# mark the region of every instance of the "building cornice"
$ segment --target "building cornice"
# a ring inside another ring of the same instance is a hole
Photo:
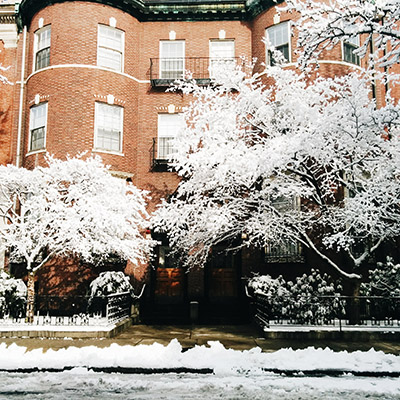
[[[14,6],[6,5],[2,5],[0,2],[0,24],[15,24],[16,22],[16,15]]]
[[[164,1],[150,0],[79,0],[106,5],[119,9],[132,15],[140,21],[181,21],[204,20],[247,20],[253,18],[259,13],[276,4],[275,0],[168,0]],[[34,15],[42,9],[50,5],[74,0],[22,0],[19,6],[18,17],[18,22],[19,26],[29,25]]]

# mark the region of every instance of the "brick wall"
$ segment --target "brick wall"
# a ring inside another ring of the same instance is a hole
[[[6,48],[0,39],[0,65],[9,69],[5,71],[0,71],[0,74],[6,77],[13,85],[0,82],[0,164],[5,165],[11,162],[12,140],[13,121],[14,113],[14,96],[16,77],[16,66],[15,62],[16,54],[16,47]]]

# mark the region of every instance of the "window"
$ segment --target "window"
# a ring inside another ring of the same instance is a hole
[[[304,258],[301,243],[291,239],[285,239],[277,243],[268,243],[265,248],[265,259],[267,263],[276,263],[299,262],[304,262]],[[300,210],[300,198],[296,197],[289,197],[279,196],[272,200],[271,203],[276,210],[282,215],[289,213],[293,210]]]
[[[160,41],[160,79],[179,79],[183,77],[185,65],[184,66],[185,46],[185,41]]]
[[[98,42],[97,65],[103,67],[118,71],[123,71],[123,63],[124,41],[124,32],[118,29],[104,25],[98,25]]]
[[[46,128],[47,122],[47,103],[43,103],[38,105],[31,108],[30,113],[30,132],[29,147],[29,151],[34,151],[44,149],[45,147]]]
[[[102,103],[96,103],[95,106],[95,139],[94,144],[96,149],[117,152],[122,152],[122,138],[123,116],[123,108],[118,106],[110,105]]]
[[[290,27],[289,22],[284,22],[266,29],[267,64],[272,66],[276,64],[272,51],[275,50],[280,51],[286,62],[290,62],[290,43],[289,39],[290,35]]]
[[[183,119],[181,114],[159,114],[158,119],[158,130],[157,153],[157,158],[160,160],[167,160],[173,155],[174,151],[174,139],[177,133],[183,126]]]
[[[215,71],[219,70],[230,71],[235,68],[235,58],[234,60],[235,53],[234,40],[210,40],[210,75],[213,76]]]
[[[343,60],[346,62],[351,63],[356,65],[360,65],[360,57],[353,52],[359,47],[359,37],[357,36],[355,37],[346,39],[343,43]]]
[[[50,65],[50,53],[51,31],[51,26],[47,26],[35,32],[34,47],[34,59],[35,71],[46,67]]]

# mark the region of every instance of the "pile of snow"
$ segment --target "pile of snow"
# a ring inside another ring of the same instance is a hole
[[[197,346],[184,352],[178,340],[174,339],[166,346],[156,343],[151,345],[121,346],[117,344],[113,344],[106,348],[100,348],[93,346],[79,348],[71,347],[55,351],[50,349],[45,352],[41,349],[30,350],[12,343],[8,348],[4,343],[0,344],[0,369],[9,370],[35,368],[42,369],[48,368],[61,369],[68,367],[105,368],[113,367],[118,368],[173,369],[177,368],[200,369],[206,368],[213,370],[215,374],[240,374],[244,373],[261,374],[265,369],[294,370],[330,370],[367,372],[400,372],[400,356],[388,354],[372,349],[367,352],[356,351],[350,353],[346,351],[335,352],[328,348],[318,349],[311,347],[301,350],[283,349],[270,353],[263,353],[260,348],[242,351],[225,348],[220,342],[214,341],[208,342],[208,346]]]

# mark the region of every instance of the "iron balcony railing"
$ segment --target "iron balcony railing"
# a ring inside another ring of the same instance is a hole
[[[152,145],[150,149],[150,170],[160,170],[166,171],[168,167],[168,162],[171,158],[175,150],[173,145],[174,137],[160,137],[156,138],[153,138]]]
[[[187,72],[191,74],[191,77],[197,81],[197,83],[205,85],[209,84],[212,77],[220,71],[227,72],[236,68],[236,66],[244,66],[244,59],[235,57],[229,58],[192,57],[186,57],[184,58],[150,58],[150,79],[153,87],[158,87],[169,86],[176,80],[185,78]]]
[[[303,254],[303,249],[301,243],[292,241],[287,241],[279,244],[269,243],[265,248],[265,261],[268,263],[287,263],[291,262],[296,263],[305,263],[305,258]]]

